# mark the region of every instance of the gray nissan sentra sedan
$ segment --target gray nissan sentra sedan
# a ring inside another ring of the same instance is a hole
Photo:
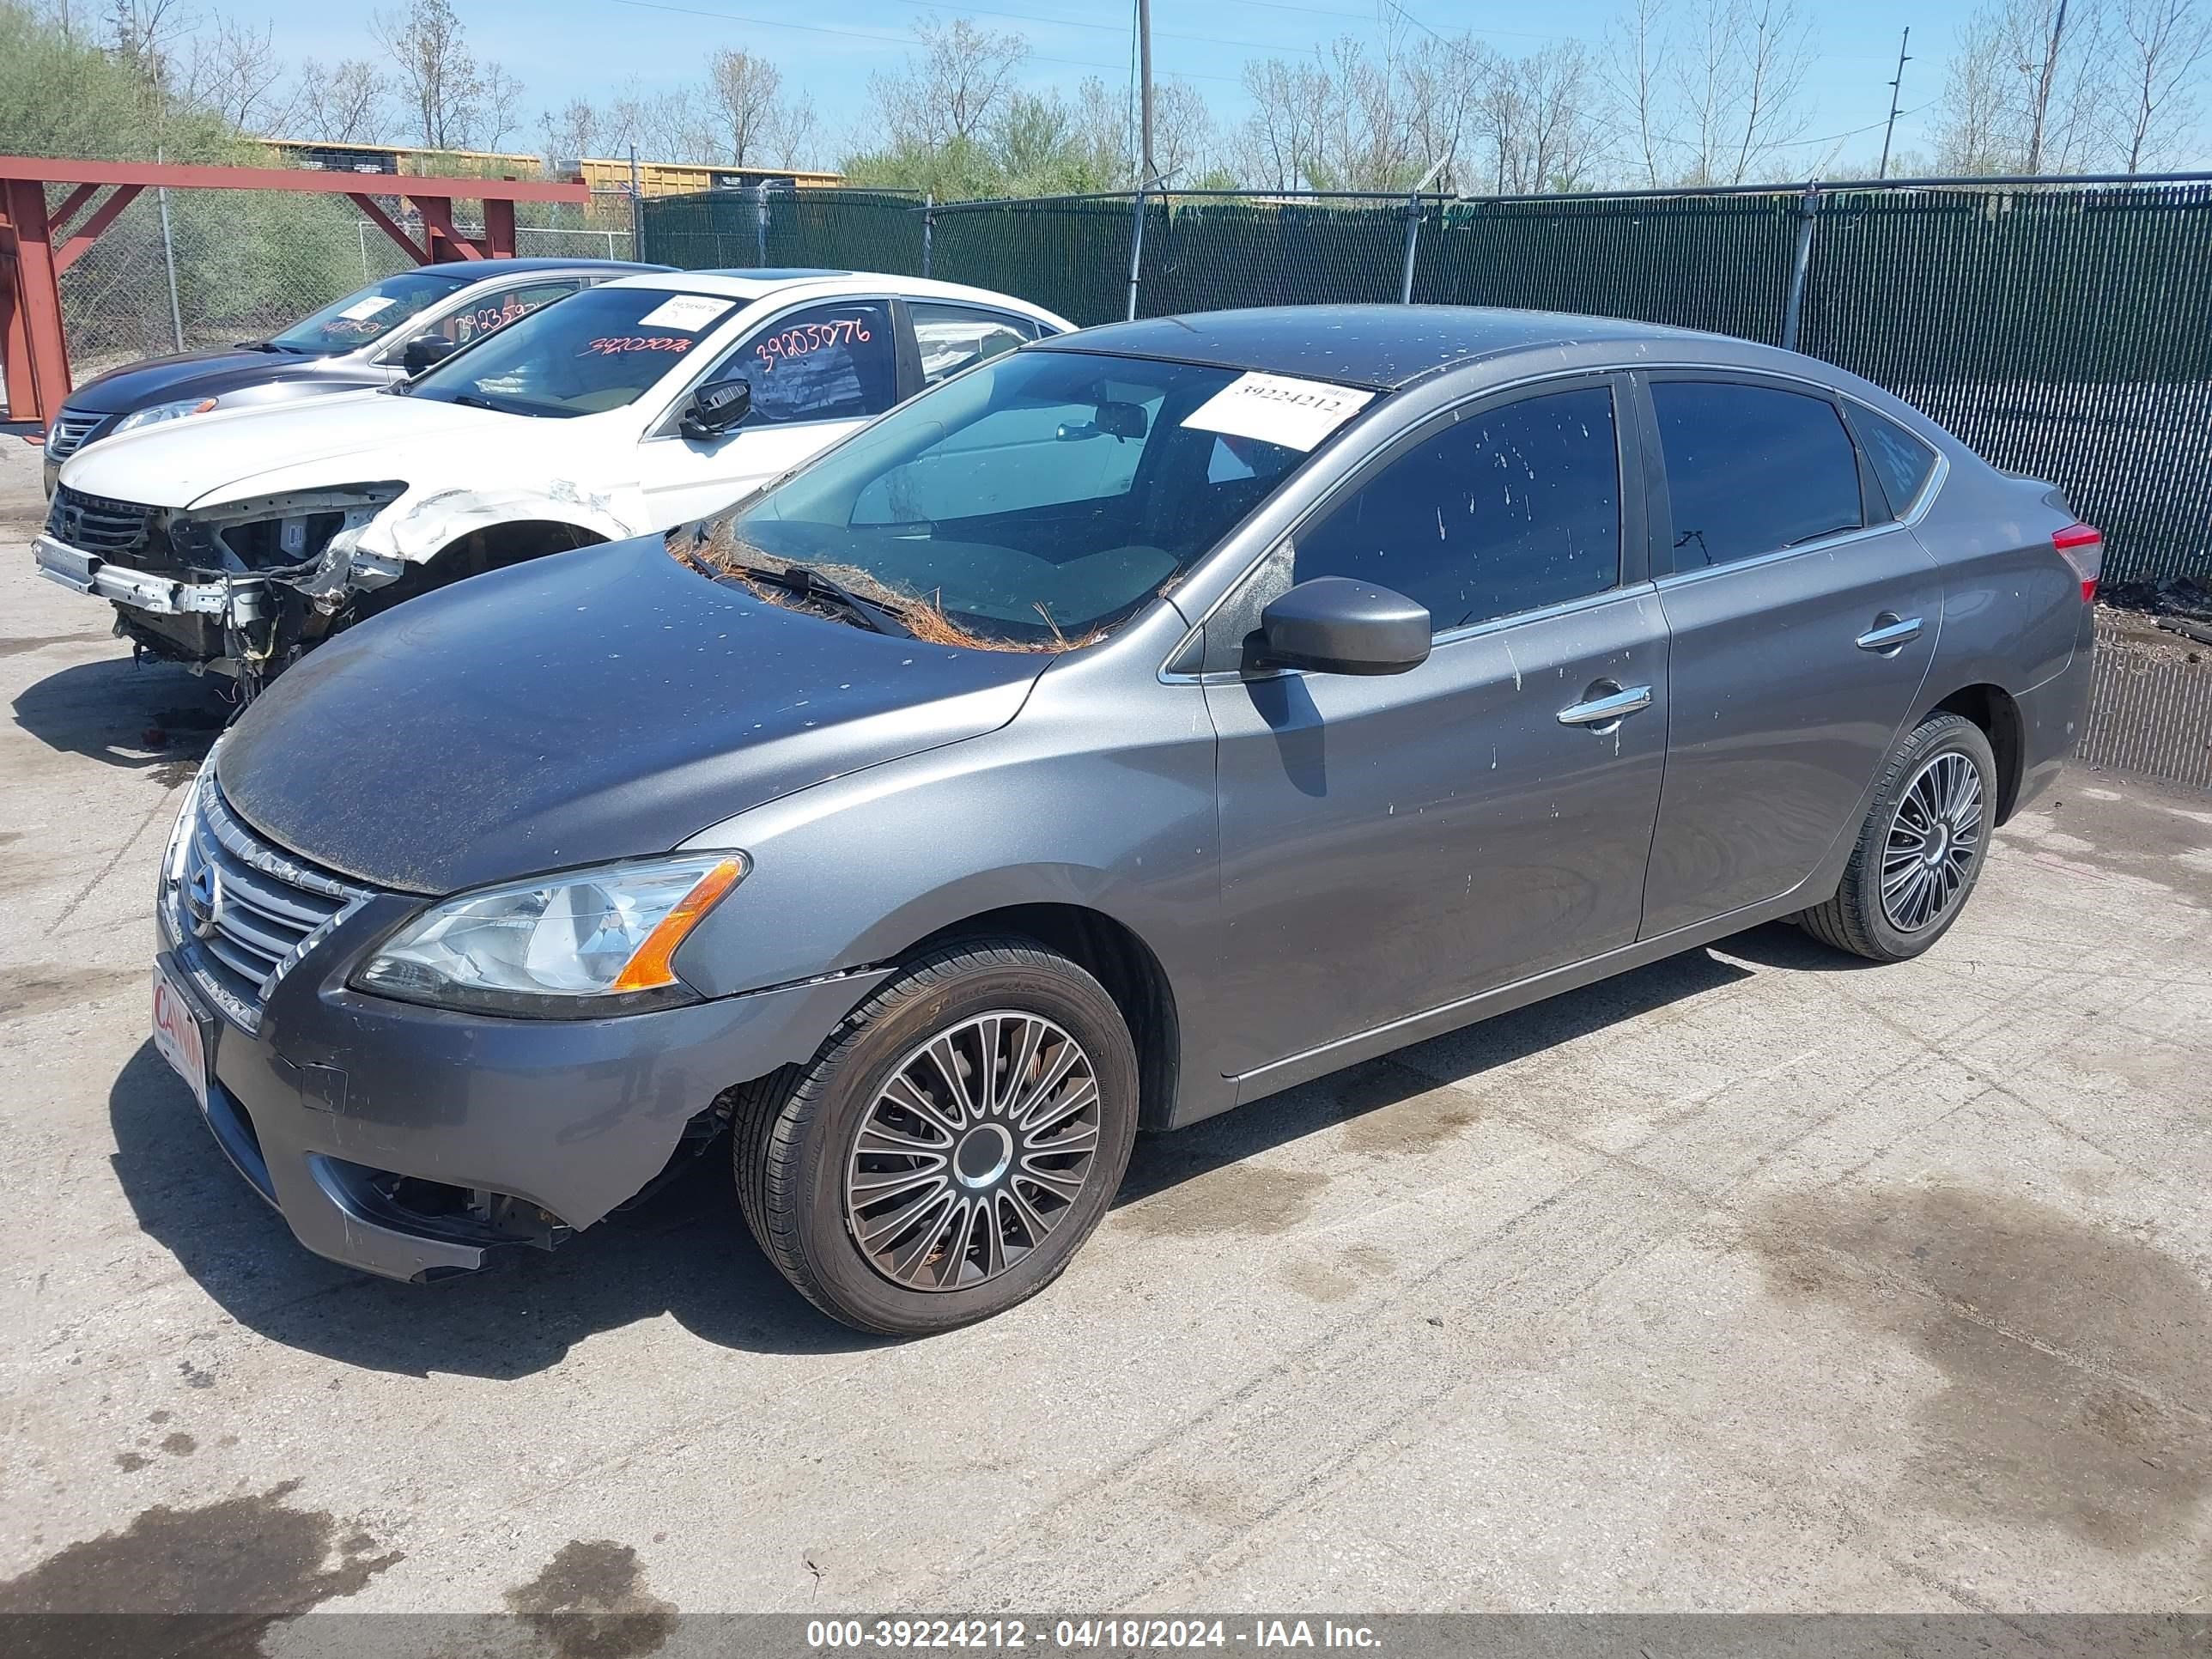
[[[2050,485],[2001,474],[1893,396],[1810,359],[1725,338],[1565,315],[1404,307],[1231,312],[1107,327],[1025,346],[927,392],[712,522],[520,566],[425,596],[342,635],[259,700],[219,744],[179,822],[162,877],[155,1030],[228,1155],[311,1249],[378,1273],[424,1280],[476,1267],[501,1243],[557,1244],[728,1133],[740,1205],[767,1255],[822,1310],[864,1329],[922,1334],[992,1315],[1038,1291],[1061,1270],[1112,1200],[1138,1129],[1176,1127],[1397,1047],[1782,916],[1839,949],[1890,962],[1926,951],[1960,915],[1998,825],[2056,774],[2084,712],[2100,543]]]

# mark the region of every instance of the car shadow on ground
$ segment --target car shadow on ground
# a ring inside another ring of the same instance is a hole
[[[18,726],[54,750],[82,755],[120,769],[146,772],[166,787],[187,780],[233,714],[222,694],[226,683],[191,675],[179,665],[135,663],[126,657],[71,665],[25,687],[14,699],[13,712]]]
[[[825,1353],[878,1346],[817,1313],[790,1288],[755,1246],[735,1206],[723,1140],[654,1194],[547,1254],[525,1248],[504,1253],[480,1273],[427,1287],[377,1279],[311,1256],[231,1167],[200,1121],[189,1093],[147,1043],[132,1056],[110,1090],[114,1173],[140,1224],[231,1317],[270,1340],[373,1370],[508,1377],[551,1367],[586,1336],[667,1314],[705,1342],[766,1353]],[[1752,971],[1700,949],[1260,1102],[1174,1134],[1141,1136],[1116,1205],[1132,1204],[1251,1156],[1425,1091],[1747,977]]]

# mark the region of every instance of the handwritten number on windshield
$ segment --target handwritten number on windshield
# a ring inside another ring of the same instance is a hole
[[[614,356],[634,351],[657,351],[680,353],[687,350],[696,342],[690,337],[650,336],[600,337],[589,341],[579,355]]]
[[[777,361],[794,359],[836,343],[866,343],[872,337],[863,319],[854,318],[802,324],[763,339],[755,345],[756,356],[771,373]]]

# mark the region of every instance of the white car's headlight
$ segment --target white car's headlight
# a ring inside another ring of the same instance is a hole
[[[110,435],[118,435],[148,426],[211,411],[217,408],[219,400],[216,397],[203,397],[156,404],[128,414],[118,423]]]
[[[475,890],[435,904],[400,928],[354,976],[357,989],[445,1008],[543,1017],[593,1017],[696,1000],[672,967],[673,953],[714,903],[743,879],[750,863],[742,853],[726,851],[608,866]]]

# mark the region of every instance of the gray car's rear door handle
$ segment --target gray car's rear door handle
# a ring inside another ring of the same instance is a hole
[[[1650,706],[1653,700],[1650,685],[1626,688],[1569,706],[1559,713],[1557,719],[1562,725],[1590,726],[1608,726]]]
[[[1860,650],[1880,653],[1892,652],[1917,637],[1923,629],[1923,620],[1917,617],[1899,619],[1893,613],[1885,612],[1875,619],[1877,625],[1870,631],[1859,636],[1855,642]]]

